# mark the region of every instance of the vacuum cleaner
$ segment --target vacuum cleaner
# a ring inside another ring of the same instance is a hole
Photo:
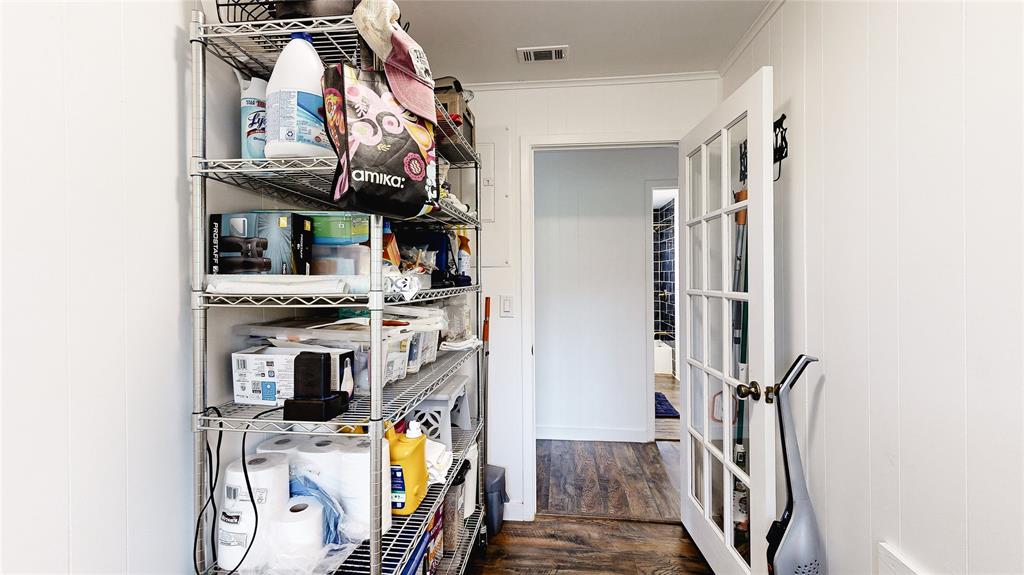
[[[773,523],[767,535],[768,548],[767,553],[769,573],[773,575],[825,575],[826,571],[824,549],[820,541],[816,518],[807,489],[789,397],[793,387],[808,365],[818,360],[802,353],[790,367],[775,391],[786,483],[787,503],[781,518]]]

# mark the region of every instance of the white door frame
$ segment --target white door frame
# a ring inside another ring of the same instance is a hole
[[[676,147],[686,132],[681,130],[629,133],[604,133],[565,135],[521,136],[520,141],[520,164],[521,210],[520,217],[522,310],[523,314],[521,353],[523,360],[523,432],[524,498],[523,521],[534,521],[537,508],[536,487],[536,390],[534,346],[535,338],[534,191],[534,152],[543,150],[648,147]],[[648,353],[645,397],[653,398],[654,391],[653,356],[653,336],[647,340]],[[653,269],[647,273],[649,317],[653,317]],[[648,402],[647,433],[651,441],[654,436],[653,399]],[[678,246],[678,228],[676,228],[676,245]]]

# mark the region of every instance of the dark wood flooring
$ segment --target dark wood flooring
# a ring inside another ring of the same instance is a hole
[[[559,518],[538,516],[535,522],[505,522],[502,532],[492,539],[485,553],[477,551],[466,573],[472,575],[640,575],[711,574],[711,570],[698,549],[680,525],[583,518]]]
[[[670,374],[655,374],[656,391],[664,393],[666,397],[682,416],[682,406],[679,380]],[[655,418],[655,439],[659,441],[679,441],[681,426],[680,419],[674,418]]]
[[[679,442],[634,443],[539,440],[537,444],[537,510],[539,514],[597,517],[651,521],[679,521]]]

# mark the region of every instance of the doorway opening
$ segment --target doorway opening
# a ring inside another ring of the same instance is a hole
[[[537,150],[533,157],[533,183],[535,326],[537,513],[541,515],[675,523],[680,522],[680,480],[679,417],[665,419],[666,432],[674,424],[673,441],[656,442],[655,367],[658,341],[674,350],[674,311],[664,302],[675,297],[668,275],[674,262],[674,238],[658,246],[651,238],[655,225],[654,191],[673,193],[678,187],[678,147],[664,145]],[[666,389],[679,402],[670,354]],[[665,227],[667,234],[674,234],[674,225]]]
[[[678,193],[676,182],[672,182],[671,187],[660,187],[661,182],[650,184],[652,197],[653,221],[652,231],[653,253],[654,320],[652,328],[654,341],[655,410],[654,416],[655,441],[680,441],[680,409],[682,405],[675,355],[676,315],[675,310],[676,286],[676,235],[675,216]],[[667,446],[675,450],[679,446]]]

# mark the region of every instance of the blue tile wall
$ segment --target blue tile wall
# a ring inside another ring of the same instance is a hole
[[[675,329],[675,258],[674,217],[675,201],[672,201],[654,211],[654,228],[653,233],[654,251],[654,279],[655,325],[656,339],[673,342]]]

